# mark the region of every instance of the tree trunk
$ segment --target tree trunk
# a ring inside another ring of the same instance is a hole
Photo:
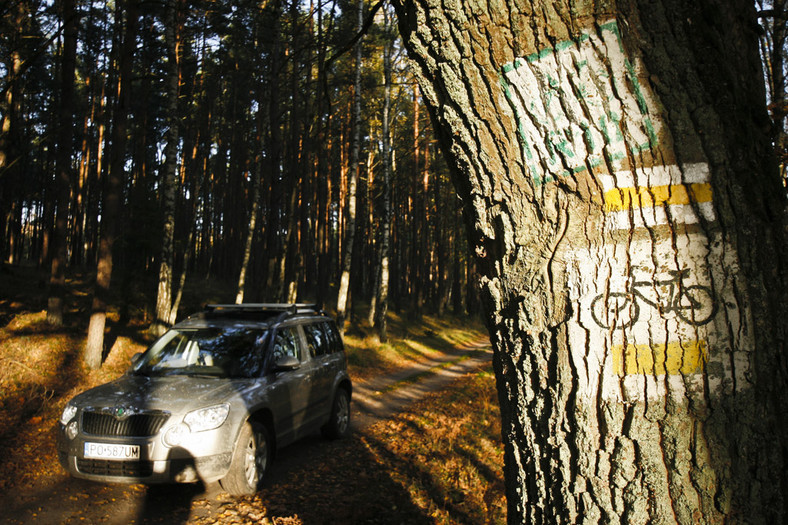
[[[382,182],[383,204],[383,216],[381,220],[381,236],[379,254],[379,273],[375,307],[374,322],[380,342],[387,341],[387,331],[386,320],[388,305],[389,277],[390,242],[392,215],[391,188],[392,156],[390,125],[390,116],[392,77],[392,62],[391,58],[393,43],[388,39],[384,44],[383,55],[384,81],[384,102],[382,120],[382,163],[383,175]],[[391,29],[388,12],[384,7],[385,27],[387,32]]]
[[[155,318],[150,330],[155,334],[160,335],[168,328],[172,302],[174,268],[174,252],[176,193],[178,184],[177,176],[179,132],[178,98],[179,94],[179,77],[178,0],[169,0],[167,7],[167,19],[165,27],[165,36],[168,57],[167,86],[167,115],[169,124],[163,169],[162,184],[163,222],[162,241],[160,257]]]
[[[17,162],[22,136],[20,126],[21,120],[21,96],[22,90],[20,78],[23,61],[19,50],[24,37],[25,21],[30,15],[24,3],[20,2],[15,4],[13,11],[6,16],[13,20],[16,31],[7,37],[11,46],[11,52],[2,60],[7,74],[4,80],[5,87],[0,102],[0,211],[0,261],[7,262],[12,264],[16,262],[17,233],[19,229],[14,208],[18,207],[14,197],[22,178],[22,174]]]
[[[249,226],[246,236],[237,286],[237,292],[235,302],[237,304],[243,303],[246,278],[249,263],[251,256],[254,235],[256,228],[259,206],[261,178],[260,169],[260,165],[255,165],[252,177],[252,199],[249,220]]]
[[[340,331],[344,334],[351,271],[356,230],[357,195],[361,134],[361,108],[362,98],[361,94],[362,52],[361,39],[356,43],[354,92],[353,101],[352,141],[349,168],[349,174],[346,204],[347,218],[345,239],[340,281],[337,304],[337,321]],[[363,0],[359,0],[357,10],[357,32],[361,32],[363,28]]]
[[[56,218],[54,228],[51,267],[48,296],[47,320],[51,325],[59,326],[63,324],[65,304],[65,269],[67,262],[67,231],[71,189],[73,182],[72,154],[74,86],[76,67],[76,57],[78,18],[75,0],[63,0],[59,5],[63,22],[63,45],[61,69],[61,86],[59,106],[59,129],[57,135],[56,180]]]
[[[413,297],[412,314],[413,318],[421,318],[424,306],[425,290],[429,285],[429,247],[430,235],[429,230],[430,224],[429,201],[429,168],[426,151],[423,165],[421,164],[420,147],[420,100],[418,86],[414,84],[413,103],[414,120],[413,139],[414,165],[412,170],[416,178],[413,191],[414,208],[412,220],[413,224],[412,259],[412,290]]]
[[[137,8],[136,0],[130,0],[127,5],[125,33],[120,56],[118,98],[114,112],[108,183],[103,203],[102,233],[100,238],[96,282],[93,294],[91,315],[84,354],[84,358],[89,367],[95,369],[100,367],[102,362],[106,315],[113,265],[113,248],[116,238],[120,213],[125,166],[127,123],[130,104],[129,84],[131,77],[132,62],[135,45]]]
[[[786,296],[785,238],[782,190],[770,146],[752,2],[724,0],[598,3],[589,1],[530,4],[435,4],[414,0],[397,2],[400,26],[465,208],[493,345],[505,450],[505,475],[510,523],[626,522],[631,523],[778,523],[786,520]]]

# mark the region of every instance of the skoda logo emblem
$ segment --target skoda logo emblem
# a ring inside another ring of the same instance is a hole
[[[116,407],[114,416],[115,415],[116,419],[123,419],[128,416],[128,414],[127,410],[123,407]]]

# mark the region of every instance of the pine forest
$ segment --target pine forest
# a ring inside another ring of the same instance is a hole
[[[395,19],[387,4],[346,1],[165,1],[13,0],[2,7],[0,133],[0,253],[5,263],[36,265],[48,274],[48,320],[62,324],[64,278],[71,271],[95,273],[94,316],[141,292],[157,299],[147,307],[150,322],[161,329],[177,319],[182,286],[209,280],[221,283],[237,302],[318,302],[344,315],[369,316],[385,338],[385,311],[389,307],[418,315],[422,312],[472,312],[477,309],[460,201],[450,183],[448,169],[433,138],[429,117],[398,40]]]

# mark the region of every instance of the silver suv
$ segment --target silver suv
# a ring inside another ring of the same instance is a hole
[[[58,443],[59,461],[74,476],[98,481],[142,483],[219,481],[227,492],[236,495],[255,493],[272,459],[273,450],[319,429],[329,438],[341,438],[349,432],[352,384],[348,375],[343,343],[333,320],[309,304],[244,304],[240,305],[209,305],[205,310],[175,325],[141,354],[136,355],[128,372],[117,380],[81,393],[69,401],[60,419]]]

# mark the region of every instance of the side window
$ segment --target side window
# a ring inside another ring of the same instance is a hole
[[[319,357],[329,352],[326,336],[320,324],[315,323],[303,325],[303,327],[307,343],[311,357]]]
[[[279,328],[275,337],[273,349],[273,360],[276,361],[285,356],[291,356],[301,361],[300,353],[298,348],[296,335],[293,328]]]
[[[341,352],[343,349],[343,343],[334,323],[332,322],[324,322],[322,324],[326,335],[327,347],[327,351],[332,353],[337,352]]]

